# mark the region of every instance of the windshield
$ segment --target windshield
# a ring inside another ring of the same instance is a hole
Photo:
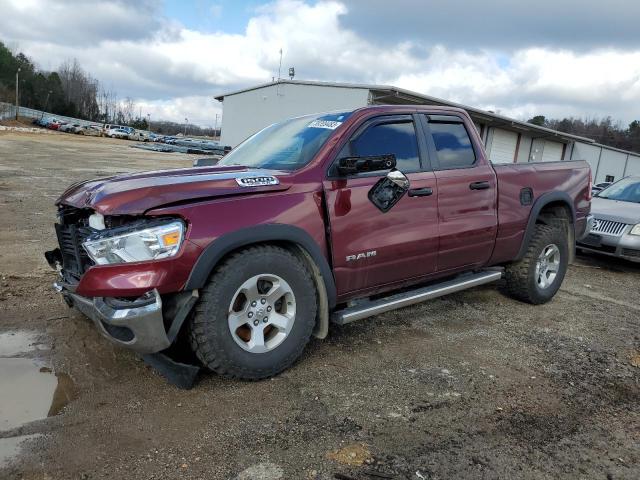
[[[239,165],[248,167],[291,171],[296,170],[308,164],[332,133],[338,127],[350,116],[352,112],[340,112],[327,114],[313,115],[295,118],[269,126],[250,137],[233,150],[220,161],[217,165]]]
[[[627,202],[640,203],[640,178],[636,177],[627,177],[606,188],[597,194],[597,197]]]

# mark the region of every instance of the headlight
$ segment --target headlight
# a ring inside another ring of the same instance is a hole
[[[631,230],[629,233],[632,235],[640,235],[640,224],[636,224]]]
[[[122,229],[110,232],[106,229],[83,243],[83,247],[94,262],[99,265],[124,263],[155,260],[171,257],[177,254],[183,240],[184,228],[183,222],[177,220],[169,223],[143,228],[138,229],[121,233]]]

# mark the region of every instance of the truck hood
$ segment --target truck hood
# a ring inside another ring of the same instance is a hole
[[[631,224],[635,224],[640,223],[640,203],[628,202],[595,197],[592,200],[591,209],[591,213],[597,218]]]
[[[281,191],[290,188],[289,172],[247,168],[240,166],[213,166],[203,167],[144,172],[132,174],[126,174],[76,183],[68,188],[57,200],[56,204],[68,205],[80,208],[89,208],[104,215],[113,215],[124,214],[128,215],[141,214],[150,209],[181,202],[201,200],[223,196],[255,194],[262,192]],[[241,187],[235,179],[248,177],[267,176],[275,176],[280,181],[277,185]]]

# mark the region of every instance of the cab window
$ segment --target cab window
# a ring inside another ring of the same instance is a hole
[[[440,169],[444,170],[448,169],[465,168],[473,166],[476,160],[475,153],[468,133],[463,123],[450,123],[430,122],[429,127],[433,140]]]
[[[420,170],[420,164],[417,139],[413,121],[394,121],[386,123],[380,123],[370,126],[361,134],[350,142],[350,156],[373,156],[394,154],[397,162],[396,168],[403,172],[414,172]]]

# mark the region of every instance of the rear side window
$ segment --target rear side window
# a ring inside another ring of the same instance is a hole
[[[351,141],[351,155],[356,156],[373,156],[389,154],[394,154],[397,162],[396,168],[401,171],[406,172],[418,171],[420,168],[417,140],[414,125],[412,121],[404,121],[379,124],[371,126],[355,139]]]
[[[470,167],[475,163],[476,158],[470,138],[464,124],[460,123],[431,123],[430,121],[429,126],[437,152],[438,162],[441,169],[449,169]]]

